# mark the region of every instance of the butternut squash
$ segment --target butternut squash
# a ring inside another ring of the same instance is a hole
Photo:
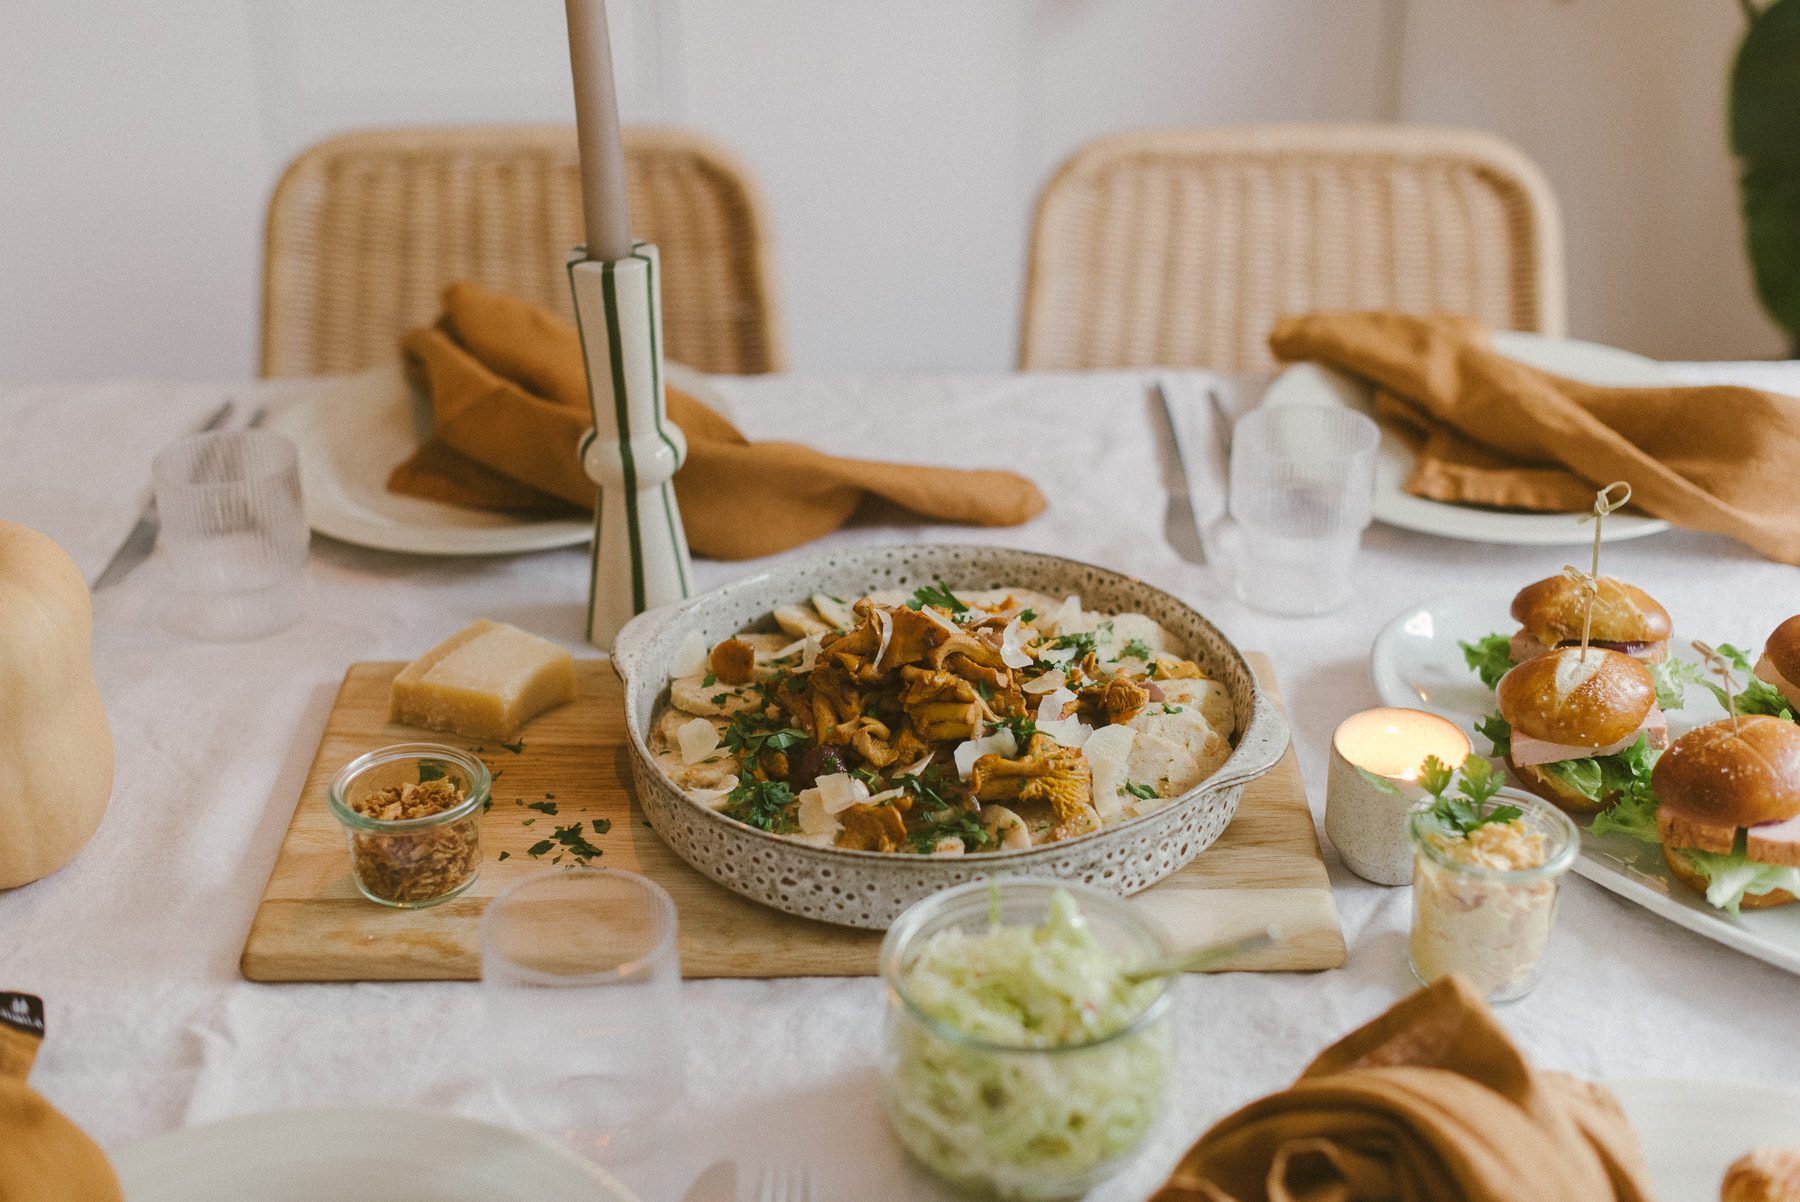
[[[106,810],[113,780],[114,754],[106,712],[93,674],[91,655],[92,609],[86,582],[72,559],[52,539],[21,525],[0,520],[0,890],[35,881],[63,866],[92,835]]]

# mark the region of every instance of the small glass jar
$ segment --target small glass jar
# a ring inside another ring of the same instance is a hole
[[[1511,788],[1499,790],[1491,804],[1517,806],[1524,837],[1541,840],[1541,861],[1531,867],[1487,867],[1457,854],[1469,845],[1434,817],[1429,801],[1416,806],[1408,815],[1408,833],[1414,849],[1413,916],[1409,958],[1414,976],[1424,985],[1452,973],[1468,979],[1491,1003],[1521,998],[1537,985],[1554,923],[1559,885],[1580,850],[1580,831],[1565,813],[1536,796]]]
[[[1170,953],[1170,944],[1122,899],[1084,886],[1054,880],[1010,879],[997,882],[978,881],[939,892],[913,905],[893,923],[881,947],[880,968],[888,997],[881,1074],[883,1102],[893,1128],[908,1151],[930,1170],[963,1189],[1005,1199],[1047,1199],[1077,1196],[1119,1170],[1138,1150],[1166,1113],[1168,1080],[1174,1064],[1174,1035],[1169,1013],[1175,977],[1160,978],[1154,994],[1135,1018],[1114,1033],[1087,1042],[1039,1048],[992,1043],[970,1035],[921,1009],[907,994],[907,975],[927,941],[944,930],[986,931],[990,924],[1041,926],[1058,889],[1073,895],[1090,929],[1117,962],[1128,966]]]
[[[411,742],[382,748],[354,759],[338,772],[328,789],[329,808],[346,830],[353,879],[359,891],[373,902],[403,908],[419,908],[440,903],[464,891],[477,877],[480,864],[480,821],[490,794],[491,776],[481,759],[449,745]],[[384,820],[357,811],[355,803],[385,789],[443,780],[463,798],[448,809],[411,818]]]

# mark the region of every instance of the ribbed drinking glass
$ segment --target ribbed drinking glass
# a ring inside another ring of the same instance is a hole
[[[152,475],[160,524],[159,547],[167,559],[171,588],[168,619],[179,631],[207,639],[248,639],[272,633],[294,623],[305,607],[305,566],[309,543],[295,447],[287,438],[263,429],[240,429],[191,435],[163,449],[153,461]]]

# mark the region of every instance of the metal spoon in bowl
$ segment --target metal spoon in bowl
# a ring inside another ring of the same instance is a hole
[[[1279,929],[1272,926],[1231,941],[1190,950],[1152,960],[1124,972],[1125,981],[1133,984],[1163,976],[1218,969],[1241,956],[1275,945],[1279,938]]]

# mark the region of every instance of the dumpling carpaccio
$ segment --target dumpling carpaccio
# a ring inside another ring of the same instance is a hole
[[[1140,813],[1147,812],[1210,776],[1232,752],[1227,733],[1234,725],[1229,693],[1220,682],[1203,679],[1162,681],[1163,703],[1148,705],[1125,725],[1135,733],[1126,763],[1128,782],[1155,790],[1155,800],[1130,796],[1124,801]]]

